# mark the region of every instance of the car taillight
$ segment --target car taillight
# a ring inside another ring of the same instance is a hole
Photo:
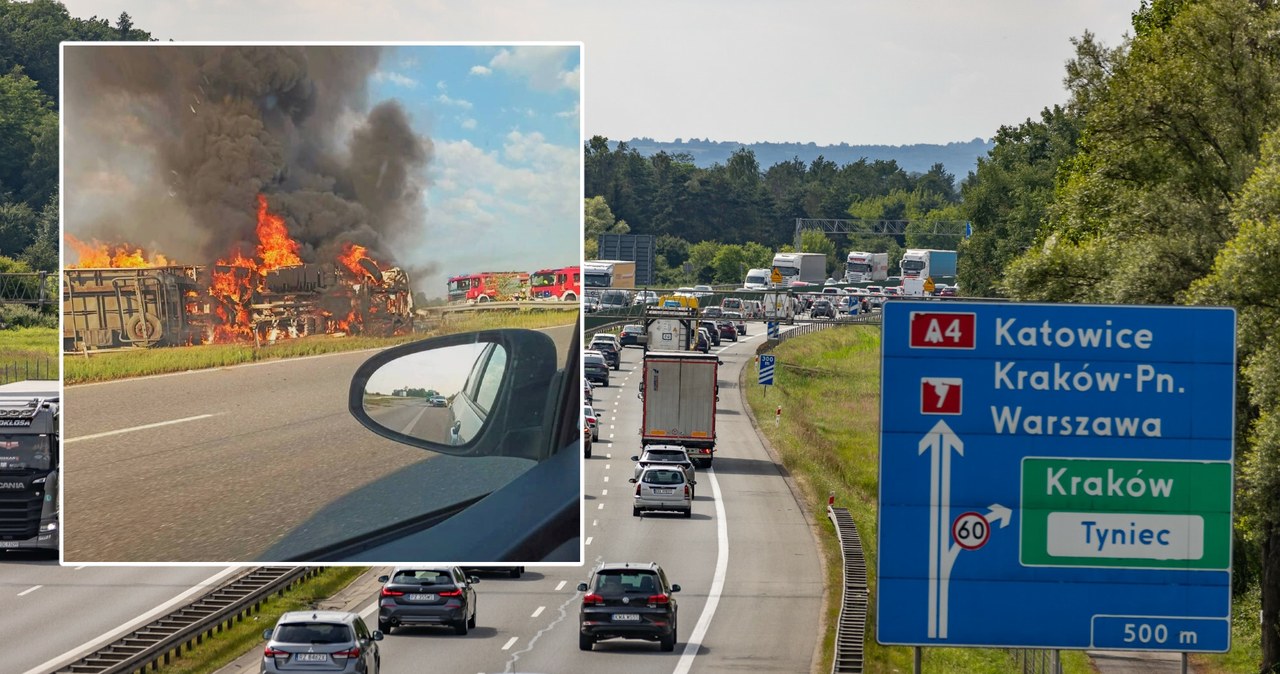
[[[635,496],[638,496],[637,497],[641,495],[641,484],[637,482],[636,487]]]
[[[358,647],[354,647],[348,650],[331,653],[335,657],[341,657],[358,658],[361,653],[361,649]]]
[[[690,489],[689,485],[686,484],[684,487],[684,495],[687,497],[691,496],[690,495]]]
[[[390,590],[385,587],[381,589],[381,596],[386,597],[403,596],[405,593],[401,591]]]
[[[603,605],[605,600],[599,595],[592,593],[583,596],[583,605]]]
[[[666,594],[658,594],[656,595],[651,595],[648,599],[648,603],[651,605],[660,604],[664,604],[664,605],[669,603],[669,596]]]
[[[436,593],[440,596],[445,597],[457,597],[462,595],[462,589],[453,589],[455,590],[443,591]]]
[[[267,646],[264,651],[264,657],[285,657],[291,654],[287,651],[285,651],[271,647],[272,646]]]

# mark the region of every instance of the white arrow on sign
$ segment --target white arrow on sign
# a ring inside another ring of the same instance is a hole
[[[988,507],[988,521],[993,523],[997,521],[1001,522],[1001,528],[1006,528],[1011,521],[1012,515],[1011,509],[999,504],[994,504]]]
[[[919,443],[919,453],[931,452],[929,563],[930,581],[928,595],[928,638],[947,638],[947,592],[951,567],[958,552],[951,552],[950,528],[943,520],[950,520],[950,490],[951,450],[963,456],[963,443],[944,421],[940,419]],[[943,560],[943,571],[939,574],[940,551],[947,551],[947,558]]]

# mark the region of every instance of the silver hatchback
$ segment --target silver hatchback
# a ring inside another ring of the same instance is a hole
[[[263,636],[267,641],[260,669],[261,674],[379,674],[380,658],[377,642],[383,639],[381,631],[370,631],[358,614],[334,611],[299,611],[285,613],[279,618],[275,627],[264,631]]]
[[[633,516],[640,516],[643,511],[679,511],[687,518],[691,517],[693,496],[692,491],[693,485],[686,479],[684,471],[679,466],[650,466],[641,471],[639,478],[632,478],[628,481],[636,485],[633,504]]]

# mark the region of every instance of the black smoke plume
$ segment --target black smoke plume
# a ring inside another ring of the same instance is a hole
[[[186,263],[209,263],[234,251],[251,254],[256,242],[256,195],[266,194],[270,210],[285,218],[291,235],[303,245],[302,258],[309,262],[331,255],[341,241],[366,245],[378,259],[394,262],[395,242],[424,227],[425,167],[433,155],[431,140],[414,134],[405,111],[395,100],[369,107],[367,83],[379,64],[380,48],[369,46],[269,46],[80,45],[64,47],[64,165],[67,232],[79,237],[143,245]]]

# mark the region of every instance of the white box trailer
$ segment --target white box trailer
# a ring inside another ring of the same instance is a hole
[[[716,439],[715,418],[718,389],[717,379],[719,360],[716,355],[693,352],[673,352],[651,351],[645,354],[641,394],[643,399],[641,437],[642,445],[657,444],[674,444],[686,447],[691,460],[700,467],[709,467],[712,462]]]

